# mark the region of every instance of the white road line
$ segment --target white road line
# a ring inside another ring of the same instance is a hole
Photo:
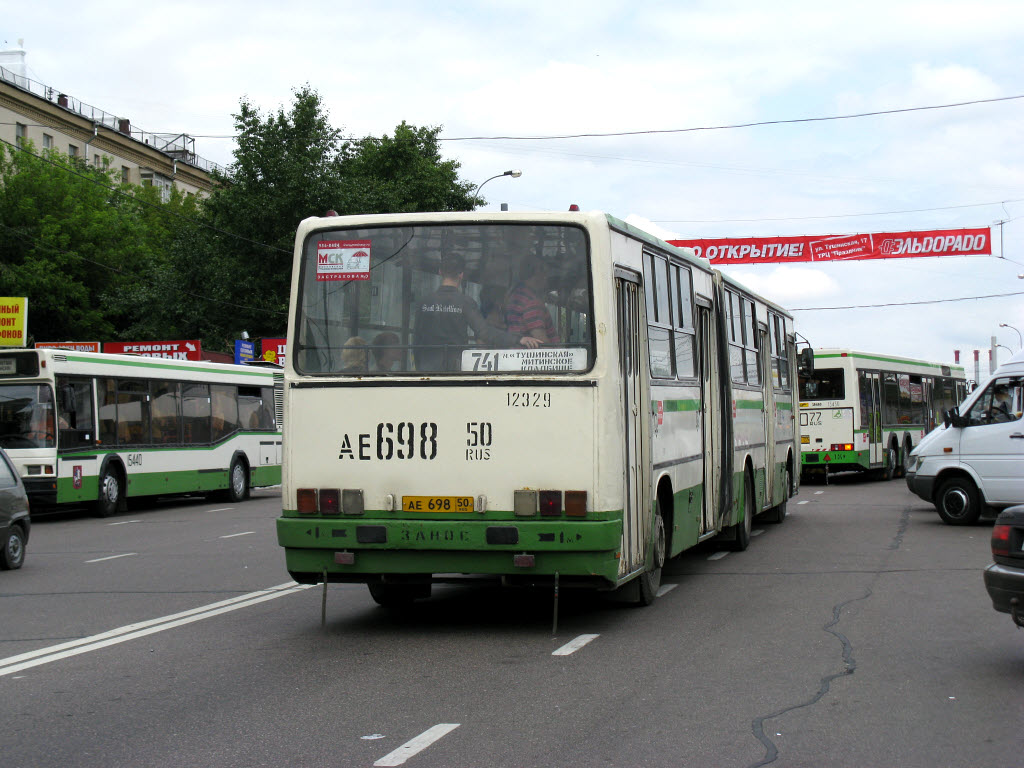
[[[106,561],[121,558],[132,556],[137,556],[138,553],[127,553],[111,556],[85,561],[85,563],[94,563]]]
[[[665,584],[660,587],[656,594],[657,597],[661,597],[674,589],[679,585],[676,583],[671,583],[669,584]]]
[[[706,559],[711,560],[717,560],[721,559],[725,557],[729,554],[729,551],[720,551],[713,554]]]
[[[233,509],[233,507],[229,507],[227,508],[220,508],[216,509],[208,510],[208,512],[216,512],[229,511]]]
[[[460,724],[438,724],[424,732],[375,762],[373,766],[389,767],[402,765],[411,757],[422,751],[452,731],[460,726]]]
[[[797,502],[798,505],[804,505],[808,503],[810,503],[806,500],[802,501]]]
[[[760,535],[764,533],[764,529],[755,529],[751,531],[751,537]]]
[[[551,653],[555,656],[565,656],[570,655],[586,645],[598,637],[598,634],[583,634]]]
[[[175,614],[129,625],[100,634],[28,652],[0,660],[0,677],[47,663],[109,646],[161,631],[173,628],[307,589],[314,585],[301,585],[290,582],[284,584]]]
[[[133,523],[138,523],[142,520],[126,520],[128,521],[123,521],[108,523],[109,526],[116,526],[128,524]]]
[[[819,491],[815,492],[815,495],[821,495],[825,492],[823,491]]]
[[[246,532],[239,533],[228,535],[218,537],[224,539],[253,534],[253,531]]]

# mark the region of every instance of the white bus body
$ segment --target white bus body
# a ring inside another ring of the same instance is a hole
[[[752,294],[693,256],[603,213],[452,213],[318,218],[304,220],[297,232],[285,381],[285,467],[278,535],[290,574],[300,582],[364,582],[381,603],[428,595],[430,583],[448,574],[491,575],[508,582],[576,584],[609,589],[637,579],[641,601],[653,599],[664,560],[707,538],[723,534],[736,548],[746,548],[755,513],[781,520],[787,499],[796,492],[795,351],[792,319],[783,309]],[[462,295],[480,299],[485,315],[490,295],[507,295],[507,309],[536,258],[545,264],[544,305],[557,337],[536,351],[506,341],[496,347],[465,340],[428,359],[417,339],[417,312],[435,311],[438,263],[454,252],[466,266]],[[398,361],[383,371],[372,368],[376,354],[390,351]],[[418,360],[442,361],[446,369],[421,370]]]

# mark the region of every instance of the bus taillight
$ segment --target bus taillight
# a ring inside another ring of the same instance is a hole
[[[586,515],[587,507],[587,491],[565,491],[565,513],[567,516],[582,517]]]
[[[854,450],[853,444],[832,444],[830,450],[835,451],[845,451],[849,452]]]
[[[326,515],[340,515],[340,494],[339,489],[319,489],[319,505],[321,514]]]
[[[317,493],[316,489],[297,489],[297,511],[301,514],[314,514],[318,511],[317,504]]]
[[[539,507],[541,516],[559,516],[562,512],[562,495],[561,491],[543,490],[539,494]]]

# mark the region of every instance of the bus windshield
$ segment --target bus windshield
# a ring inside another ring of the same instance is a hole
[[[840,369],[820,369],[816,368],[811,376],[800,379],[800,400],[840,400],[845,399],[845,384],[844,371]]]
[[[0,384],[0,445],[8,449],[37,448],[54,448],[56,443],[53,390],[48,384]]]
[[[592,299],[587,235],[579,226],[520,223],[447,223],[432,225],[324,229],[309,236],[303,246],[293,356],[296,372],[308,375],[341,375],[532,373],[566,373],[587,371],[593,366]],[[522,337],[537,338],[536,348],[524,348]]]

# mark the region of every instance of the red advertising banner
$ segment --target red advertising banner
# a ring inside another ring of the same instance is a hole
[[[38,349],[58,349],[70,351],[85,352],[101,352],[101,342],[69,342],[35,342],[34,347]]]
[[[991,255],[991,233],[988,227],[977,228],[843,235],[723,238],[668,240],[673,245],[693,249],[699,257],[708,259],[711,264],[816,262],[917,257]]]
[[[281,365],[285,364],[286,338],[262,338],[261,345],[262,359],[266,361],[277,363]]]
[[[198,361],[202,359],[201,342],[197,340],[181,340],[177,341],[129,342],[106,342],[103,346],[103,352],[118,354],[133,354],[170,359]]]

